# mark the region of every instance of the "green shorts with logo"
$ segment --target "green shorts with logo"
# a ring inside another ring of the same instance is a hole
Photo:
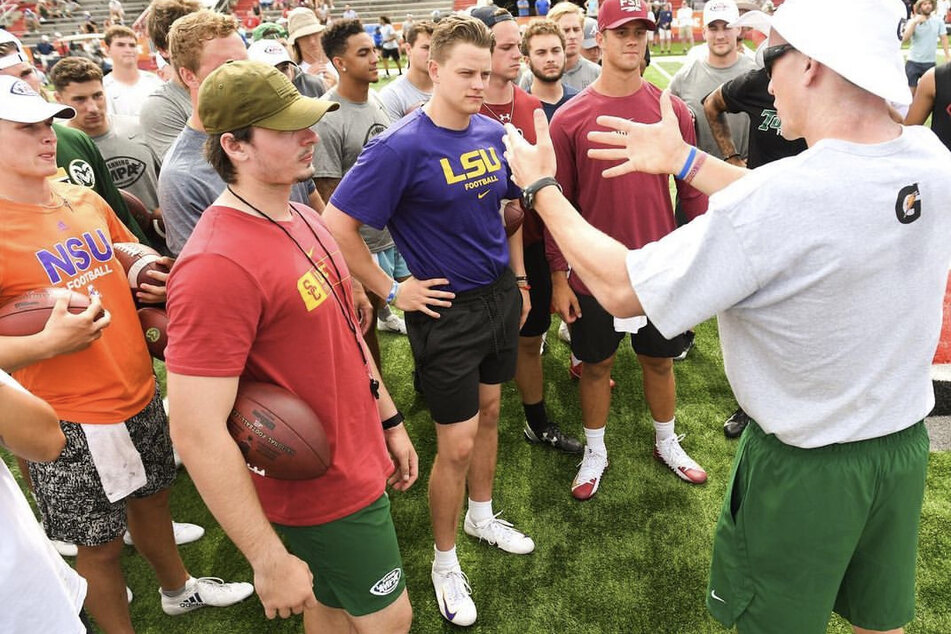
[[[733,467],[733,473],[715,533],[713,555],[706,604],[712,615],[727,628],[736,625],[740,633],[824,634],[833,610],[856,626],[877,631],[901,627],[914,617],[915,573],[918,533],[930,442],[923,422],[884,437],[811,449],[787,446],[752,422],[741,437]]]
[[[284,539],[291,553],[308,563],[314,576],[314,590],[317,600],[328,607],[343,609],[352,616],[363,616],[383,610],[401,596],[405,587],[402,561],[390,512],[389,498],[384,494],[370,505],[348,516],[323,525],[299,527],[274,524],[275,528]]]

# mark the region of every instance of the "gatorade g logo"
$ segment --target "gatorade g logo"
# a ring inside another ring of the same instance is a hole
[[[91,188],[95,187],[96,181],[92,167],[85,161],[81,159],[76,159],[71,161],[68,167],[68,172],[71,180],[76,184],[86,187]]]
[[[899,191],[895,206],[896,216],[900,223],[905,224],[910,224],[919,218],[921,214],[921,205],[920,194],[917,183],[904,187]]]
[[[502,165],[496,153],[495,148],[491,147],[487,149],[474,150],[460,155],[459,160],[463,173],[457,175],[452,164],[448,158],[442,158],[440,161],[447,184],[453,184],[468,179],[477,178],[489,173],[499,171]]]

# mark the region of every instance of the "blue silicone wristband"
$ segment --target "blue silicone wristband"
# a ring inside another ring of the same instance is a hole
[[[697,153],[697,147],[691,147],[691,148],[686,161],[681,171],[676,177],[679,180],[683,180],[689,172]]]
[[[387,297],[386,298],[386,304],[391,304],[394,300],[398,291],[399,285],[398,281],[394,280],[393,284]]]

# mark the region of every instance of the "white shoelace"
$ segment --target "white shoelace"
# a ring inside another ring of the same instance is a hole
[[[480,541],[483,539],[493,545],[501,543],[509,543],[513,540],[520,540],[525,538],[525,535],[519,531],[509,522],[499,519],[501,511],[494,515],[492,519],[476,525],[480,532]],[[483,535],[482,531],[487,531],[489,535]]]
[[[607,465],[607,456],[598,452],[590,450],[586,447],[584,457],[578,466],[580,467],[576,479],[577,483],[584,483],[600,477],[603,473]]]
[[[444,573],[439,573],[445,580],[443,585],[444,597],[446,602],[454,607],[460,602],[465,600],[471,596],[471,587],[465,574],[459,569],[454,569]]]
[[[683,467],[689,469],[700,469],[699,465],[685,452],[679,442],[684,439],[685,434],[681,434],[666,439],[657,444],[658,451],[660,455],[669,466],[676,467]]]

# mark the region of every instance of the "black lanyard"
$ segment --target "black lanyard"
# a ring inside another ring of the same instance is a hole
[[[359,329],[346,308],[344,302],[346,298],[345,291],[343,300],[337,294],[333,283],[315,261],[285,227],[240,196],[228,185],[227,189],[234,197],[277,227],[288,237],[326,283],[340,310],[354,339],[368,373],[370,391],[375,399],[379,399],[379,382],[372,375],[369,369],[369,362],[358,334]],[[295,207],[289,204],[289,209],[292,217],[296,214],[306,226],[327,257],[333,267],[337,279],[343,289],[343,280],[335,261],[315,230]]]

